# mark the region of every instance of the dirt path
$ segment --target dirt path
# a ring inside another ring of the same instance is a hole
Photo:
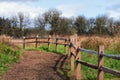
[[[12,66],[6,74],[7,75],[3,76],[2,80],[64,80],[64,78],[58,74],[58,72],[56,71],[58,64],[61,66],[59,67],[62,67],[64,62],[66,58],[67,57],[51,53],[47,53],[38,51],[26,51],[24,54],[23,58],[20,60],[21,61],[17,63]],[[60,62],[60,65],[59,63]]]

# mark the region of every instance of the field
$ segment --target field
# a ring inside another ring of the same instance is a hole
[[[120,41],[119,43],[120,38],[116,37],[112,38],[114,37],[103,37],[93,36],[91,37],[79,36],[78,41],[82,42],[81,43],[81,47],[83,48],[97,51],[98,50],[98,46],[100,45],[104,45],[105,47],[105,53],[110,54],[115,54],[119,55],[120,53],[120,49],[119,51],[120,45],[119,47],[120,43]],[[97,78],[97,70],[92,69],[82,65],[82,75],[84,80],[96,80]],[[58,51],[55,51],[55,45],[51,45],[51,47],[48,51],[47,44],[43,44],[40,46],[36,49],[37,48],[32,48],[28,47],[25,49],[29,50],[32,49],[45,51],[50,52],[54,52],[60,54],[64,54],[65,56],[64,50],[64,46],[60,45],[58,47]],[[105,66],[115,70],[120,71],[120,62],[119,60],[115,60],[110,58],[106,58],[104,59],[105,63],[104,64]],[[82,60],[87,61],[85,62],[90,62],[90,63],[98,65],[97,64],[98,60],[96,55],[92,55],[88,54],[82,52],[81,55],[82,53]],[[107,73],[105,73],[105,77],[104,80],[118,80],[120,79],[115,76],[111,74]],[[68,64],[67,66],[68,70],[70,67]]]
[[[91,37],[83,37],[84,40],[81,42],[81,46],[84,48],[93,50],[97,51],[98,50],[98,46],[100,45],[104,45],[105,49],[105,54],[114,54],[119,55],[120,53],[120,41],[119,43],[120,38],[118,37],[108,37],[104,36],[104,37],[93,36]],[[83,66],[82,65],[84,78],[89,80],[89,78],[91,78],[90,80],[96,80],[96,78],[97,74],[95,74],[97,71],[87,67]],[[105,58],[104,61],[105,61],[104,64],[105,66],[115,70],[120,71],[119,65],[120,66],[119,62],[120,62],[119,60],[109,59],[111,58]],[[93,55],[90,55],[82,53],[82,60],[92,63],[97,65],[97,60],[98,62],[97,56]],[[116,78],[116,76],[106,73],[105,74],[105,80],[119,80],[119,78]],[[88,76],[85,76],[86,75]]]
[[[119,37],[115,37],[101,36],[103,37],[97,36],[79,36],[77,41],[81,42],[81,47],[83,48],[97,51],[98,50],[98,46],[100,45],[104,45],[105,47],[105,53],[108,54],[114,54],[119,55],[120,53],[120,39]],[[38,50],[50,52],[54,52],[54,53],[67,55],[68,53],[68,46],[67,49],[67,53],[64,53],[64,47],[63,45],[59,45],[58,48],[57,52],[55,49],[55,45],[51,45],[50,49],[48,51],[48,47],[47,44],[39,44],[38,48],[33,47],[35,46],[34,42],[33,44],[29,43],[26,45],[26,49],[24,50]],[[96,80],[97,78],[97,70],[92,69],[82,65],[82,74],[83,80]],[[104,61],[105,63],[104,64],[105,66],[115,70],[120,71],[120,62],[119,60],[115,60],[110,58],[105,58]],[[92,55],[81,52],[83,53],[81,53],[82,57],[81,56],[82,60],[87,61],[85,62],[90,62],[90,63],[98,65],[97,64],[97,62],[98,60],[96,55]],[[107,73],[105,73],[105,77],[104,80],[119,80],[120,78],[117,77],[111,74]],[[65,68],[70,69],[70,65],[69,64],[65,66],[67,67]],[[68,76],[70,76],[70,74],[68,71]],[[18,45],[21,47],[22,47],[22,45]],[[20,41],[21,43],[21,40]]]

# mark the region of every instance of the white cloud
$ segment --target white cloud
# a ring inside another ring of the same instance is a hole
[[[79,3],[79,5],[73,4],[69,5],[71,4],[67,5],[61,5],[57,7],[57,9],[62,11],[62,16],[69,17],[76,16],[74,15],[78,16],[77,15],[83,7],[83,5],[82,7]]]
[[[117,19],[120,19],[120,10],[119,6],[120,8],[120,4],[117,4],[110,6],[106,8],[107,12],[108,13],[110,17]]]
[[[0,5],[0,16],[10,17],[11,16],[15,15],[19,12],[21,12],[25,14],[26,15],[28,15],[32,18],[36,17],[37,15],[42,13],[46,11],[45,10],[44,8],[32,6],[18,3],[12,2],[1,2]]]
[[[0,16],[3,17],[1,16],[10,17],[16,15],[17,15],[18,12],[21,12],[25,14],[25,15],[29,15],[31,19],[32,18],[33,19],[34,18],[40,14],[44,13],[47,9],[45,8],[39,7],[41,6],[30,5],[26,3],[12,2],[1,2],[0,5]],[[78,5],[75,4],[71,5],[73,4],[70,4],[66,5],[61,5],[55,8],[57,9],[61,11],[62,11],[62,16],[68,17],[77,16],[77,15],[80,11],[80,10],[84,8],[83,6],[79,4],[80,5],[76,4]]]
[[[108,10],[109,17],[111,17],[115,19],[120,19],[120,12],[111,10],[109,12]]]

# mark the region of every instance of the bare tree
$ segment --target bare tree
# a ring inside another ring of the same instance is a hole
[[[109,34],[108,32],[108,34],[113,35],[114,35],[115,31],[114,22],[112,18],[110,18],[109,20],[108,18],[107,26]]]
[[[44,35],[46,33],[45,28],[46,24],[45,20],[43,16],[39,16],[35,19],[35,20],[34,24],[35,22],[35,27],[36,27],[38,32],[36,32],[40,35]]]
[[[54,34],[52,33],[57,33],[58,31],[58,25],[61,13],[59,13],[61,12],[55,9],[51,9],[49,10],[42,15],[44,16],[46,23],[47,23],[51,25],[51,33]]]
[[[83,16],[78,16],[75,21],[75,26],[77,27],[75,27],[77,31],[78,34],[84,34],[86,31],[86,25],[87,21],[85,17]]]
[[[108,17],[105,15],[101,15],[103,16],[98,16],[96,19],[95,23],[96,25],[95,30],[96,32],[95,33],[101,34],[106,33],[107,27],[107,21]]]
[[[29,24],[30,26],[30,21],[29,17],[24,15],[23,13],[19,12],[18,15],[18,19],[20,30],[20,36],[24,36],[26,32],[25,33],[25,29]]]

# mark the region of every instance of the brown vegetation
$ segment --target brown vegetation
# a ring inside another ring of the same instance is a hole
[[[0,42],[11,42],[9,41],[13,38],[12,37],[5,35],[0,35]]]
[[[120,39],[118,36],[114,37],[106,36],[79,36],[79,39],[81,43],[81,45],[83,48],[97,50],[99,45],[104,45],[105,46],[105,50],[106,49],[114,50],[120,52],[120,49],[119,51],[120,47],[119,44],[120,46],[120,41],[119,43]]]

